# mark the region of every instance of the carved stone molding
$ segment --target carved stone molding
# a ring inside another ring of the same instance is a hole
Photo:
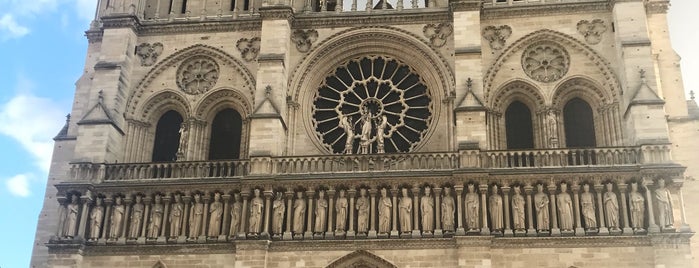
[[[552,42],[545,41],[535,43],[529,46],[522,54],[522,67],[527,75],[534,80],[541,82],[553,82],[559,80],[567,73],[570,66],[570,57],[567,51],[559,44]]]
[[[510,26],[506,25],[500,26],[488,26],[483,29],[483,36],[489,43],[490,47],[494,50],[499,50],[505,47],[506,41],[512,34],[512,30]]]
[[[504,18],[510,19],[520,17],[535,17],[545,15],[547,16],[563,14],[586,14],[598,12],[610,11],[611,5],[599,2],[607,2],[605,1],[571,2],[566,2],[566,3],[542,1],[538,4],[518,5],[510,5],[504,6],[488,4],[487,0],[483,7],[481,18],[486,20]]]
[[[194,56],[184,61],[177,70],[177,84],[181,90],[189,94],[195,95],[203,93],[212,88],[217,83],[219,76],[219,67],[215,60],[209,57],[203,56]]]
[[[663,14],[667,13],[668,10],[670,5],[670,1],[668,0],[663,0],[661,1],[647,1],[646,4],[646,12],[649,14]]]
[[[600,43],[602,39],[602,34],[606,32],[607,28],[604,21],[600,19],[595,19],[591,21],[584,20],[579,21],[577,25],[577,30],[580,34],[584,36],[586,43],[594,45]]]
[[[291,34],[291,39],[295,44],[298,51],[304,53],[310,51],[312,45],[318,38],[318,32],[312,28],[307,30],[296,30]]]
[[[453,33],[453,28],[451,24],[447,23],[440,23],[438,24],[428,24],[423,27],[423,32],[426,37],[430,40],[430,45],[437,47],[441,47],[445,45],[448,39]]]
[[[139,44],[136,48],[136,54],[140,57],[142,66],[151,66],[156,63],[158,58],[161,54],[163,50],[163,43],[157,42],[152,44],[148,43],[143,43]]]
[[[250,39],[246,38],[242,38],[237,41],[236,46],[240,52],[241,56],[244,60],[249,62],[254,60],[257,56],[259,52],[260,48],[260,41],[261,41],[259,37],[254,37]]]

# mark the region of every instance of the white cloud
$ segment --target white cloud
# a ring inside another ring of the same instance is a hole
[[[88,21],[90,21],[94,18],[94,14],[96,7],[97,1],[93,0],[75,0],[76,8],[77,13],[79,17]]]
[[[19,38],[29,33],[29,29],[26,27],[20,25],[15,19],[13,15],[9,14],[4,14],[0,19],[0,39],[4,40],[9,39]]]
[[[5,183],[8,191],[13,195],[20,197],[28,197],[31,193],[29,187],[29,182],[31,178],[31,174],[18,174],[6,180]]]
[[[0,134],[8,136],[16,141],[34,157],[36,166],[46,173],[49,169],[53,150],[53,143],[52,139],[58,132],[64,123],[63,109],[57,103],[52,100],[35,96],[31,92],[33,87],[33,83],[20,75],[18,78],[16,93],[8,102],[0,104]]]

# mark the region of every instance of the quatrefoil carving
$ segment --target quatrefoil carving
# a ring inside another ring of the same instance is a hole
[[[295,44],[298,51],[304,53],[310,51],[312,45],[318,38],[318,32],[312,28],[308,30],[296,30],[292,33],[291,38]]]
[[[136,48],[136,53],[141,59],[141,66],[150,66],[157,62],[157,59],[161,54],[163,50],[163,44],[158,42],[151,44],[147,43],[143,43],[139,44]]]
[[[453,31],[452,25],[447,23],[441,23],[439,24],[428,24],[424,26],[423,31],[424,35],[429,39],[431,44],[436,47],[441,47],[445,45],[448,37],[452,35]]]
[[[236,46],[240,52],[241,56],[244,60],[249,62],[255,59],[259,53],[260,47],[260,41],[261,41],[259,37],[255,37],[250,39],[246,38],[242,38],[237,41]]]
[[[489,42],[490,46],[494,50],[499,50],[505,47],[506,41],[512,34],[512,30],[510,26],[506,25],[495,27],[497,26],[488,26],[484,28],[483,33],[483,37]]]
[[[577,29],[580,34],[584,36],[586,43],[594,45],[600,43],[602,39],[602,34],[607,31],[607,27],[604,21],[600,19],[595,19],[591,21],[581,20],[577,25]]]

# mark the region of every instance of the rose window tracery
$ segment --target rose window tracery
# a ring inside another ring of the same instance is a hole
[[[187,60],[178,68],[177,77],[177,84],[181,90],[189,94],[201,94],[211,89],[216,83],[219,77],[219,66],[213,59],[203,56],[196,56]]]
[[[566,50],[560,45],[550,42],[542,42],[530,46],[525,50],[522,56],[522,66],[526,74],[531,78],[540,82],[551,82],[561,79],[567,72],[570,65],[570,58]]]
[[[421,77],[411,68],[398,60],[382,56],[371,56],[354,59],[338,67],[324,79],[315,96],[312,109],[313,124],[317,135],[327,149],[335,153],[356,154],[406,152],[412,151],[421,141],[427,130],[432,116],[432,104],[428,89]]]

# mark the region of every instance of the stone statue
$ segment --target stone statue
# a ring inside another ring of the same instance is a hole
[[[361,124],[361,134],[359,135],[360,141],[360,154],[369,154],[369,146],[372,141],[370,136],[372,131],[371,112],[364,106],[361,111],[361,115],[362,115],[360,120]]]
[[[345,229],[347,218],[348,200],[345,196],[347,191],[343,190],[339,190],[339,196],[336,201],[335,207],[336,213],[336,231],[339,232],[345,231]]]
[[[174,194],[174,201],[172,204],[168,220],[170,224],[170,228],[169,237],[172,238],[178,237],[180,234],[180,232],[184,210],[184,206],[182,202],[181,196],[178,194]]]
[[[195,202],[191,208],[189,224],[189,238],[197,238],[201,233],[203,216],[204,212],[204,208],[203,204],[201,200],[201,195],[198,193],[194,195],[194,200]]]
[[[154,203],[151,209],[150,218],[147,237],[150,238],[158,238],[161,227],[163,216],[164,211],[164,207],[162,203],[162,199],[160,195],[155,195],[154,199]]]
[[[553,138],[557,138],[558,134],[557,127],[557,121],[555,112],[553,110],[549,110],[546,114],[546,123],[548,127],[548,135],[549,139]]]
[[[210,204],[209,211],[209,222],[208,237],[216,237],[220,235],[221,231],[221,227],[223,212],[223,205],[221,201],[220,202],[221,196],[218,192],[214,194],[214,201]]]
[[[583,192],[580,196],[580,200],[582,209],[582,214],[586,227],[592,229],[597,228],[597,223],[596,219],[595,210],[594,198],[593,194],[589,192],[590,189],[589,184],[583,184]]]
[[[378,209],[378,214],[379,224],[378,233],[386,233],[390,232],[391,226],[391,215],[392,203],[391,199],[387,196],[387,192],[386,188],[382,188],[380,192],[381,192],[381,197],[379,198]]]
[[[561,230],[574,230],[574,225],[572,200],[570,195],[567,191],[567,183],[561,183],[560,188],[561,192],[557,196],[557,206],[559,214],[559,225]]]
[[[455,203],[454,199],[451,195],[451,188],[445,186],[444,191],[444,195],[442,199],[441,206],[441,213],[442,229],[446,232],[452,232],[455,230],[454,221]]]
[[[102,225],[102,221],[104,216],[104,208],[102,204],[102,198],[96,198],[95,203],[91,211],[90,216],[90,224],[89,222],[90,229],[89,238],[93,241],[100,237],[100,230]]]
[[[365,233],[368,231],[369,221],[369,213],[370,205],[369,200],[366,195],[366,189],[362,188],[360,190],[360,195],[356,201],[356,210],[358,211],[357,216],[357,233]]]
[[[387,118],[385,114],[380,117],[380,121],[377,124],[377,131],[376,135],[377,145],[377,153],[385,153],[385,144],[384,139],[386,138],[385,133],[386,130],[388,126]]]
[[[672,199],[671,195],[669,191],[665,186],[665,179],[658,179],[658,187],[655,191],[655,198],[656,196],[659,218],[659,225],[663,228],[672,228],[674,223],[673,213],[672,208]]]
[[[350,117],[343,115],[345,114],[340,113],[338,116],[339,122],[339,127],[343,129],[345,134],[346,138],[344,153],[347,154],[352,154],[354,137],[354,131],[352,121]]]
[[[609,182],[606,186],[607,191],[604,195],[604,203],[606,220],[607,226],[611,229],[619,229],[619,207],[617,197],[613,190],[613,184]]]
[[[239,193],[235,193],[233,203],[231,207],[231,218],[230,235],[233,236],[239,232],[240,232],[241,219],[242,215],[242,205],[241,196]]]
[[[136,200],[134,205],[132,206],[130,227],[129,232],[129,238],[134,239],[138,238],[140,234],[141,224],[143,217],[145,207],[142,201],[142,195],[136,195]]]
[[[536,210],[537,218],[537,230],[542,231],[548,231],[550,227],[549,208],[549,204],[550,202],[548,196],[543,192],[543,188],[544,188],[542,184],[537,184],[537,192],[534,197],[534,201]]]
[[[79,206],[78,202],[79,198],[77,194],[73,194],[70,198],[71,202],[67,206],[67,211],[64,226],[63,237],[73,238],[76,234],[76,230],[78,223]]]
[[[303,192],[298,190],[297,195],[293,207],[294,209],[293,228],[293,232],[297,234],[302,234],[304,231],[304,223],[306,207],[306,202],[303,196]]]
[[[431,194],[431,189],[428,185],[424,188],[425,194],[421,197],[420,204],[420,210],[422,218],[421,225],[422,223],[422,229],[423,233],[431,233],[434,229],[434,200]]]
[[[283,199],[283,192],[277,192],[275,196],[275,200],[273,202],[272,207],[273,211],[272,224],[272,233],[276,235],[283,233],[282,228],[284,220],[285,209],[286,209],[284,200]]]
[[[513,226],[515,230],[525,230],[525,215],[526,207],[525,198],[521,194],[521,189],[518,185],[513,188],[514,193],[512,199]]]
[[[124,217],[125,209],[122,198],[118,195],[115,199],[115,203],[113,209],[111,217],[109,239],[115,239],[119,238],[122,234],[122,225]]]
[[[255,188],[253,191],[254,196],[250,202],[250,206],[249,210],[250,214],[249,223],[249,233],[256,234],[260,232],[264,202],[264,201],[260,196],[260,189]]]
[[[491,222],[491,230],[495,231],[504,229],[503,216],[503,200],[498,191],[498,186],[494,184],[491,191],[491,195],[489,199],[489,207]]]
[[[400,229],[402,233],[412,232],[412,226],[411,221],[412,217],[412,201],[408,193],[408,188],[402,188],[401,191],[402,195],[399,201],[399,217]]]
[[[188,143],[188,128],[187,124],[183,122],[180,126],[179,132],[180,138],[177,152],[178,160],[184,160],[184,158],[186,151]]]
[[[631,192],[629,193],[630,213],[631,219],[630,219],[633,230],[639,230],[643,229],[644,225],[645,211],[645,199],[642,194],[638,193],[638,186],[635,182],[631,184]]]
[[[479,213],[480,203],[478,195],[475,191],[475,186],[472,184],[468,184],[467,188],[467,192],[465,196],[466,225],[469,230],[475,230],[480,229],[479,220]]]
[[[321,189],[318,193],[318,198],[316,202],[315,213],[315,218],[314,233],[320,233],[325,232],[326,228],[327,213],[328,205],[328,201],[324,197],[325,191]]]

